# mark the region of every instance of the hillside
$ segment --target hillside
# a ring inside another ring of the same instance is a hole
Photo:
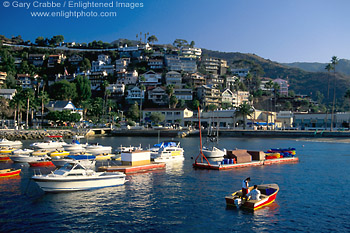
[[[328,79],[333,80],[333,76],[330,76],[326,71],[318,72],[311,72],[303,70],[299,68],[289,67],[285,65],[266,59],[260,57],[254,54],[250,54],[236,53],[232,52],[230,53],[224,52],[214,51],[203,49],[203,54],[213,57],[224,59],[228,61],[228,65],[232,65],[233,62],[239,60],[248,60],[260,65],[264,72],[263,77],[288,79],[290,86],[290,90],[294,90],[294,92],[298,94],[302,94],[311,95],[314,99],[316,91],[320,91],[326,98],[327,96]],[[348,88],[350,90],[350,77],[344,74],[338,73],[336,77],[336,98],[343,98],[344,94]],[[331,98],[327,100],[330,102]],[[331,86],[332,88],[332,81]]]
[[[327,64],[328,63],[321,63],[303,62],[297,62],[293,63],[282,63],[283,65],[291,67],[303,69],[303,70],[311,72],[322,72],[326,71],[325,68]],[[344,59],[340,59],[338,64],[336,68],[337,72],[345,74],[350,76],[350,60]]]

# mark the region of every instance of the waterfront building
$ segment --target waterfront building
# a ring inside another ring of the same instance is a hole
[[[288,96],[288,89],[289,85],[287,80],[282,79],[278,78],[278,79],[273,80],[273,82],[278,84],[279,86],[279,94],[283,96]]]
[[[103,84],[107,79],[108,73],[104,71],[97,71],[93,72],[89,72],[86,74],[88,79],[90,80],[91,88],[92,91],[100,91]]]
[[[277,113],[277,120],[281,122],[282,124],[282,129],[289,129],[293,127],[293,124],[294,116],[293,112],[289,111],[281,111]]]
[[[197,72],[198,73],[191,74],[191,82],[193,87],[196,88],[200,87],[201,86],[206,85],[206,78],[201,74]]]
[[[211,85],[215,88],[221,89],[224,85],[224,81],[225,81],[224,77],[220,76],[216,74],[209,74],[211,75],[207,75],[206,79],[206,83],[207,85]]]
[[[118,76],[118,78],[117,83],[120,84],[131,85],[135,85],[137,83],[138,79],[138,73],[135,69],[133,72],[119,73],[120,74],[123,76]]]
[[[79,120],[83,120],[83,110],[81,109],[76,108],[74,104],[70,101],[65,101],[62,100],[58,101],[49,101],[49,103],[45,105],[45,109],[46,108],[50,111],[62,111],[67,110],[71,112],[72,113],[78,113],[81,115],[81,119]]]
[[[154,113],[161,113],[165,118],[164,122],[162,122],[163,125],[170,124],[174,125],[178,124],[180,126],[186,126],[191,124],[191,121],[193,117],[193,111],[190,110],[186,108],[180,108],[174,109],[166,108],[164,109],[156,108],[145,109],[142,111],[143,115],[143,121],[147,123],[152,123],[150,119],[151,114]]]
[[[164,66],[163,61],[162,59],[150,59],[148,62],[148,67],[149,65],[150,69],[157,70],[163,69]]]

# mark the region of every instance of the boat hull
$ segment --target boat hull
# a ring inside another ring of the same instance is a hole
[[[10,158],[13,162],[22,163],[36,162],[37,161],[43,159],[43,157],[37,156],[23,156],[17,155],[19,156],[11,156]]]
[[[225,151],[217,150],[207,150],[203,149],[202,151],[205,156],[205,157],[210,158],[220,158],[224,157],[225,153]]]
[[[45,167],[54,166],[54,164],[50,161],[37,161],[33,162],[29,162],[29,165],[32,167]]]
[[[272,189],[274,190],[272,194],[266,195],[262,194],[261,196],[261,200],[248,200],[244,202],[243,203],[240,207],[241,208],[253,211],[257,210],[265,206],[269,205],[275,201],[278,191],[279,193],[279,189],[278,185],[274,184],[269,184],[267,185],[261,185],[268,189]],[[230,196],[226,196],[225,198],[227,206],[231,206],[236,207],[236,205],[235,201],[237,198],[241,198],[240,195],[242,194],[237,194],[241,191],[237,191]],[[260,190],[259,186],[258,187]]]
[[[48,192],[60,192],[77,191],[95,189],[116,186],[125,184],[125,175],[117,175],[107,174],[109,175],[104,175],[96,177],[82,178],[73,179],[75,178],[66,179],[60,178],[55,179],[54,177],[50,179],[38,176],[33,176],[32,178],[39,186],[43,191]]]
[[[5,178],[9,177],[18,176],[20,174],[21,170],[21,169],[14,170],[8,169],[4,169],[6,170],[0,170],[0,178]]]

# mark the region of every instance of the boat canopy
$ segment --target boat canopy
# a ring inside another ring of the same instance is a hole
[[[265,126],[268,124],[265,122],[254,122],[254,126],[255,125],[260,126]],[[276,124],[274,123],[270,123],[272,122],[268,123],[269,126],[274,125]],[[253,123],[251,122],[246,123],[249,125],[252,125]]]
[[[170,142],[164,142],[156,144],[154,144],[154,148],[155,147],[163,148],[171,146],[176,147],[177,145],[177,143],[172,141],[168,141]]]

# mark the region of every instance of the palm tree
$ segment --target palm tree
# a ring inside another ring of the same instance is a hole
[[[334,113],[335,102],[336,80],[336,65],[338,64],[339,60],[336,56],[333,56],[331,60],[332,67],[334,72],[334,76],[333,91],[333,97],[332,110],[331,127],[331,131],[333,131],[333,127]]]
[[[38,97],[40,101],[41,99],[41,125],[43,125],[43,121],[44,109],[44,105],[48,103],[50,100],[49,96],[48,96],[47,92],[46,92],[42,90],[39,94]]]
[[[251,107],[248,103],[245,102],[243,103],[236,108],[235,116],[238,117],[238,116],[242,116],[243,118],[243,129],[245,129],[246,122],[246,118],[247,116],[251,116],[253,112],[252,108]]]
[[[327,96],[327,101],[329,101],[329,97],[330,81],[330,72],[332,69],[332,65],[329,63],[328,63],[325,68],[328,72],[328,81]],[[328,106],[326,109],[326,120],[325,127],[327,130],[328,114]]]
[[[31,89],[27,89],[24,91],[24,95],[25,97],[27,102],[26,117],[26,129],[28,129],[29,118],[29,114],[30,106],[33,107],[34,107],[34,91]]]
[[[168,85],[167,85],[166,89],[166,93],[167,93],[169,97],[168,96],[169,107],[170,109],[170,100],[173,95],[174,91],[174,85],[172,84]]]

